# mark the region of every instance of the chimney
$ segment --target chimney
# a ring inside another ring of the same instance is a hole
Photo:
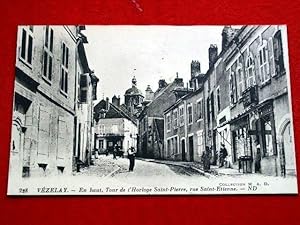
[[[160,79],[159,82],[159,89],[161,89],[167,86],[167,84],[165,80],[164,79]]]
[[[217,58],[218,54],[218,50],[217,45],[213,44],[211,44],[208,51],[209,53],[209,68],[213,65]]]
[[[197,75],[201,73],[201,66],[199,61],[195,60],[194,59],[191,63],[191,78],[193,78],[197,76]]]
[[[152,101],[154,98],[154,93],[151,88],[150,85],[148,85],[145,91],[146,95],[145,93],[145,101]]]
[[[234,29],[230,26],[224,26],[224,27],[222,31],[222,51],[228,47],[230,42],[231,42],[239,30],[240,29]]]
[[[106,105],[105,109],[108,110],[109,110],[109,98],[107,96],[106,101]]]
[[[120,97],[116,97],[115,94],[112,99],[112,104],[118,107],[120,107]]]

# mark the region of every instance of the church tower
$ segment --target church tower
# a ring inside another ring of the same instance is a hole
[[[132,80],[132,87],[127,90],[126,91],[124,97],[125,95],[125,104],[127,108],[132,115],[135,115],[138,111],[138,109],[143,101],[144,97],[142,93],[137,87],[137,81],[135,77],[135,75]]]

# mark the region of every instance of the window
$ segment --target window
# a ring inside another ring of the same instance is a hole
[[[236,72],[238,83],[238,93],[239,97],[242,97],[242,94],[244,90],[244,76],[242,68],[242,66],[243,65],[239,64],[236,70]]]
[[[203,151],[204,151],[203,146],[204,148],[203,143],[203,130],[201,130],[197,132],[197,147],[198,155],[201,156]]]
[[[43,75],[47,80],[51,81],[52,77],[52,72],[53,54],[53,29],[48,26],[46,26],[45,31],[44,49],[43,58]]]
[[[210,121],[210,101],[209,96],[206,101],[206,105],[207,109],[206,108],[207,114],[207,121],[209,125]]]
[[[212,91],[210,99],[211,101],[211,105],[210,110],[211,108],[211,114],[212,120],[213,120],[215,116],[214,105],[215,107],[214,98],[214,94]]]
[[[221,108],[221,103],[220,92],[220,88],[218,87],[216,91],[216,93],[217,97],[216,95],[217,101],[217,112],[220,112]]]
[[[176,128],[178,127],[178,112],[176,108],[173,112],[173,127]]]
[[[99,149],[103,149],[104,147],[104,140],[99,140]]]
[[[193,122],[193,115],[192,104],[193,103],[189,104],[187,108],[188,120],[188,124],[192,124]]]
[[[285,72],[284,64],[283,53],[282,39],[281,35],[281,31],[280,30],[275,33],[273,43],[274,56],[275,66],[276,75],[279,75]]]
[[[230,71],[232,70],[230,68],[229,73],[229,82],[230,88],[229,86],[230,94],[230,103],[233,104],[236,102],[237,98],[236,84],[236,80],[235,73]]]
[[[248,88],[254,85],[255,85],[255,74],[254,61],[252,56],[248,52],[248,56],[246,62],[246,88]]]
[[[203,100],[201,99],[197,101],[197,120],[203,119]]]
[[[67,94],[68,90],[68,74],[69,56],[69,48],[64,44],[66,43],[62,43],[62,51],[61,68],[61,73],[60,88],[62,92]]]
[[[82,103],[87,103],[88,87],[88,73],[84,74],[81,74],[80,77],[80,84],[79,101]]]
[[[21,43],[20,54],[20,58],[27,64],[32,65],[33,53],[33,26],[26,26],[28,27],[23,27],[21,33]]]
[[[167,121],[167,132],[171,131],[171,116],[169,112],[166,117],[167,119],[166,123]]]
[[[275,66],[274,55],[273,44],[273,40],[271,36],[268,41],[268,50],[269,60],[269,64],[270,72],[271,76],[275,76],[276,72],[275,74]]]
[[[182,104],[179,108],[179,114],[180,126],[183,126],[184,124],[184,107]]]
[[[99,132],[100,134],[104,134],[105,132],[105,126],[102,124],[100,124],[99,127]]]
[[[267,45],[266,41],[263,41],[263,43],[258,52],[259,56],[259,72],[262,85],[263,84],[267,82],[270,78],[269,70],[268,53]]]

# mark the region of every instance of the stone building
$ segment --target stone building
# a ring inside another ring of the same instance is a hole
[[[229,47],[225,61],[226,67],[226,73],[230,80],[230,109],[231,117],[230,124],[232,139],[232,160],[237,166],[240,158],[246,156],[249,160],[248,172],[256,172],[271,175],[278,175],[295,174],[295,155],[293,142],[292,117],[288,90],[289,70],[286,26],[244,26],[236,37],[236,41]]]
[[[204,127],[204,111],[203,84],[205,80],[205,74],[201,74],[200,62],[196,61],[191,61],[191,71],[190,88],[176,88],[173,93],[177,100],[174,104],[167,108],[164,112],[165,129],[164,130],[164,150],[163,157],[164,159],[185,161],[201,161],[201,156],[204,149],[204,142],[205,138]]]
[[[194,161],[199,161],[199,155],[206,145],[211,149],[211,164],[218,165],[220,145],[224,143],[228,153],[227,161],[230,167],[248,173],[262,173],[268,175],[278,175],[295,174],[295,154],[293,142],[293,131],[291,123],[291,112],[288,89],[289,76],[286,26],[244,26],[239,30],[225,26],[222,35],[222,51],[218,55],[216,46],[212,45],[209,50],[209,69],[203,77],[203,82],[197,86],[193,77],[194,69],[199,67],[198,63],[192,62],[192,74],[190,84],[194,91],[179,99],[164,112],[164,116],[166,129],[164,138],[165,148],[164,154],[167,159]],[[196,120],[199,112],[202,112],[203,120]],[[201,110],[197,110],[199,102]]]
[[[10,158],[10,172],[9,177],[10,181],[15,181],[21,177],[71,174],[72,170],[73,139],[74,129],[76,70],[76,50],[78,27],[74,26],[19,26],[17,32],[16,73],[14,95],[14,101]]]
[[[131,116],[127,111],[123,110],[120,104],[120,98],[114,96],[110,104],[108,97],[106,100],[102,100],[94,107],[95,119],[95,147],[100,153],[111,152],[113,151],[113,147],[116,145],[126,154],[128,149],[133,146],[136,150],[137,144],[137,129],[136,118]]]
[[[77,71],[76,76],[76,90],[75,88],[76,96],[75,111],[74,128],[75,136],[74,151],[73,156],[74,166],[79,170],[80,166],[86,166],[90,165],[91,161],[91,155],[94,149],[94,142],[93,119],[93,103],[97,98],[96,94],[97,88],[97,83],[99,80],[89,66],[84,45],[88,43],[87,38],[80,32],[78,33],[77,54],[77,58],[76,67]],[[85,29],[83,25],[80,30]]]
[[[165,109],[166,109],[176,102],[176,97],[173,92],[177,88],[184,86],[183,80],[177,77],[172,83],[168,84],[163,80],[159,80],[159,86],[157,90],[153,94],[151,88],[147,88],[146,92],[146,96],[151,96],[151,100],[143,102],[143,108],[138,117],[138,155],[142,157],[149,158],[156,158],[158,159],[163,158],[163,152],[164,130],[164,120],[163,113]]]

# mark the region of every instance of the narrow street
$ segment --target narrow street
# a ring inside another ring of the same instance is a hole
[[[122,158],[118,157],[114,160],[112,155],[104,156],[106,155],[101,155],[96,159],[94,160],[94,164],[88,168],[84,168],[80,170],[82,171],[76,175],[81,177],[82,175],[86,176],[107,177],[123,178],[130,177],[174,177],[174,178],[178,177],[187,176],[187,177],[194,176],[203,176],[199,173],[191,169],[176,165],[168,165],[160,163],[150,162],[146,160],[138,159],[135,160],[135,165],[133,173],[128,171],[129,161],[126,157]]]

